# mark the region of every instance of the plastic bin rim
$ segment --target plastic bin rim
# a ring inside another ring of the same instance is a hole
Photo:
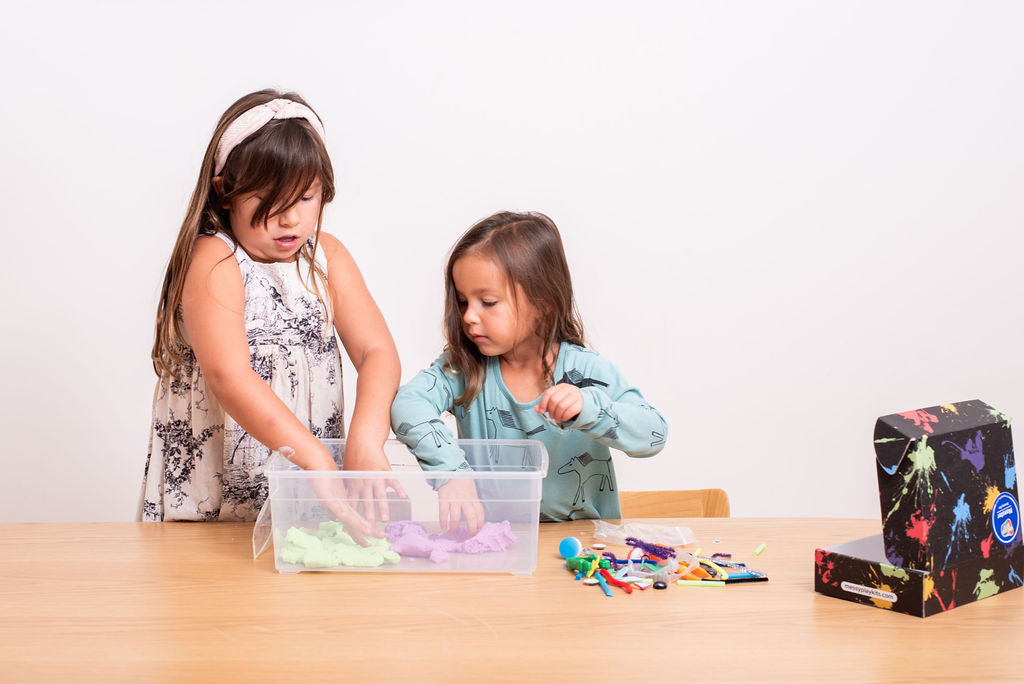
[[[422,469],[405,471],[372,471],[338,470],[308,471],[301,468],[284,457],[277,450],[273,451],[264,471],[268,477],[283,478],[309,478],[312,474],[319,478],[360,479],[444,478],[450,479],[541,479],[546,476],[549,464],[548,454],[545,445],[538,440],[456,439],[455,444],[471,447],[478,446],[501,446],[528,447],[539,451],[540,462],[538,466],[524,466],[511,470],[475,470],[467,471],[433,470]],[[320,440],[326,445],[343,444],[346,440],[342,438]],[[400,445],[408,449],[407,445],[396,439],[388,439],[385,444]]]
[[[285,467],[271,462],[265,470],[267,477],[279,477],[289,479],[307,479],[311,476],[317,478],[384,480],[407,479],[481,479],[501,479],[506,480],[543,479],[546,469],[534,468],[510,471],[498,470],[331,470],[304,470],[291,462]]]

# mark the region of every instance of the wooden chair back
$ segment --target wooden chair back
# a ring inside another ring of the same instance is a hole
[[[730,507],[727,493],[721,489],[699,489],[693,490],[658,491],[619,491],[621,514],[622,518],[681,517],[730,517]]]

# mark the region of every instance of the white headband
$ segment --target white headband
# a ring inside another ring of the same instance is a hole
[[[267,103],[253,107],[242,114],[231,123],[219,141],[216,152],[214,176],[220,175],[229,154],[235,147],[272,120],[277,119],[302,118],[308,121],[323,141],[325,135],[321,122],[311,109],[300,103],[291,100],[278,98]]]

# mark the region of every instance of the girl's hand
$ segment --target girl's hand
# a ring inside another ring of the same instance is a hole
[[[339,478],[320,477],[312,476],[308,480],[317,499],[324,508],[330,518],[343,524],[346,532],[361,546],[368,546],[366,536],[383,537],[384,533],[377,530],[372,522],[359,515],[355,508],[348,503],[349,494],[343,481]],[[334,460],[320,443],[320,450],[310,462],[304,463],[302,458],[296,458],[296,451],[291,447],[283,446],[279,449],[280,453],[295,464],[311,472],[323,471],[328,472],[334,470]]]
[[[484,510],[479,500],[475,484],[471,479],[453,479],[437,489],[439,500],[439,521],[442,531],[453,531],[458,529],[461,518],[465,516],[469,535],[475,535],[484,523]]]
[[[549,388],[542,393],[539,403],[535,406],[535,411],[541,414],[547,413],[551,420],[559,424],[572,421],[578,416],[583,407],[583,395],[576,386],[566,383],[560,383]]]
[[[408,498],[398,479],[378,479],[356,479],[348,481],[348,489],[351,497],[360,501],[357,507],[372,526],[378,520],[385,523],[390,520],[388,504],[387,487],[391,488],[402,498]],[[356,441],[347,441],[343,462],[343,470],[374,471],[387,471],[391,470],[387,457],[381,445]],[[372,506],[375,500],[378,507]]]
[[[345,500],[352,495],[351,486],[347,492],[345,484],[342,480],[335,478],[313,478],[311,480],[311,485],[318,499],[326,510],[330,518],[343,524],[345,530],[358,545],[363,546],[369,545],[365,538],[369,536],[381,538],[385,535],[376,529],[373,521],[359,515],[356,509]]]

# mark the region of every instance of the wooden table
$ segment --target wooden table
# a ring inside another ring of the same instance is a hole
[[[277,574],[270,551],[255,562],[251,557],[250,524],[0,524],[0,681],[146,682],[235,681],[588,681],[615,678],[648,682],[789,681],[987,681],[1024,679],[1024,590],[1017,590],[922,620],[813,593],[813,548],[877,533],[877,520],[732,518],[661,521],[691,526],[705,552],[724,551],[749,560],[759,542],[768,544],[755,566],[770,573],[770,582],[697,589],[674,586],[606,598],[599,589],[574,582],[557,553],[557,541],[570,534],[591,542],[591,521],[541,525],[538,570],[533,576],[489,575],[341,573]]]

